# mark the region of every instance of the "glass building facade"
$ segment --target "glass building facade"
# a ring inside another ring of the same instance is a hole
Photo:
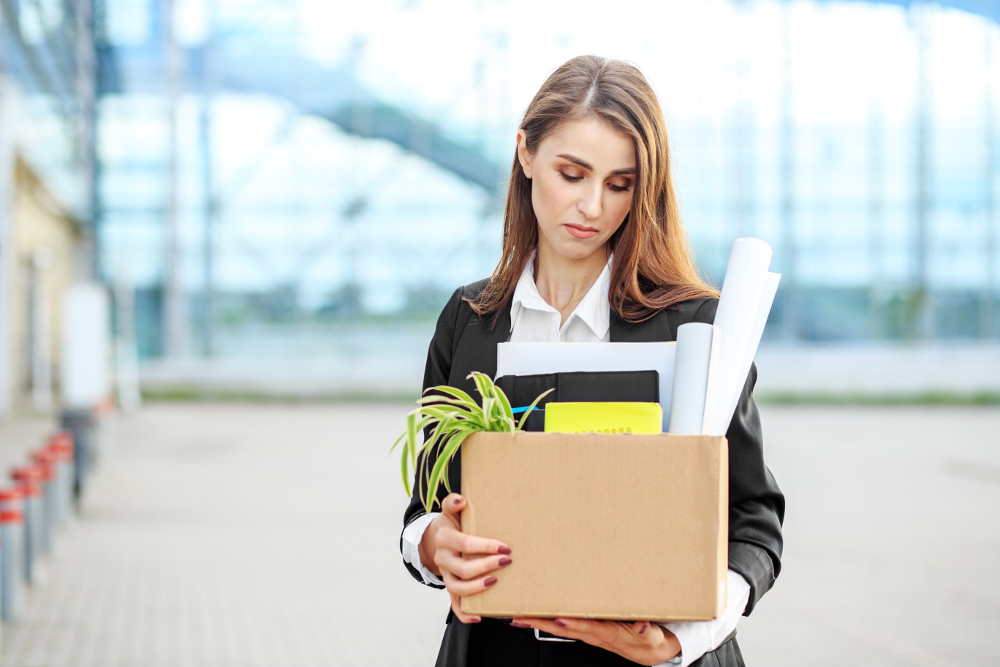
[[[692,243],[705,272],[720,284],[731,242],[740,235],[761,237],[774,247],[773,268],[784,275],[766,336],[768,343],[991,340],[1000,339],[1000,224],[997,219],[997,26],[995,20],[958,8],[927,4],[840,2],[636,2],[608,17],[603,3],[583,2],[572,13],[520,0],[361,3],[194,0],[104,0],[97,8],[96,192],[93,198],[100,274],[136,287],[140,350],[145,357],[267,358],[423,353],[435,315],[455,286],[489,275],[498,257],[502,201],[519,115],[548,73],[571,56],[594,52],[639,64],[659,93],[671,135],[678,191]]]
[[[91,2],[65,2],[61,0],[3,0],[0,4],[0,75],[3,89],[0,123],[9,150],[18,154],[43,181],[60,205],[86,226],[93,222],[92,203],[94,168],[93,126],[96,89],[96,54],[92,28],[103,19],[95,14]]]

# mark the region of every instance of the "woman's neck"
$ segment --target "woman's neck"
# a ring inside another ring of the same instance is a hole
[[[534,278],[539,294],[546,302],[561,313],[560,326],[563,325],[599,277],[608,261],[609,253],[606,245],[588,257],[579,259],[571,259],[556,253],[544,240],[540,239],[534,267]]]

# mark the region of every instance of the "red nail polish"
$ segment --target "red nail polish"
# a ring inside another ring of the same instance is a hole
[[[462,502],[462,498],[460,497],[453,499],[453,504],[457,505],[461,503]]]
[[[516,621],[512,621],[511,624],[514,627],[525,629],[530,629],[531,627],[530,625]]]
[[[479,623],[481,622],[481,618],[470,618],[469,621],[469,623]]]
[[[649,625],[644,625],[638,632],[638,634],[642,635],[643,634],[649,629]]]
[[[555,619],[554,622],[556,625],[562,628],[566,628],[567,627],[566,623],[559,619]]]
[[[505,566],[509,565],[512,563],[512,559],[508,557],[503,557],[505,558],[502,558],[498,561],[498,565],[502,567]]]
[[[491,576],[484,581],[484,587],[489,587],[497,583],[497,578]]]
[[[505,546],[499,546],[497,549],[497,553],[503,555],[507,555],[511,554],[511,550],[509,547]]]

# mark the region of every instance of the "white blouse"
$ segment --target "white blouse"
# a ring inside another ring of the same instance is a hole
[[[587,293],[561,327],[561,314],[541,297],[534,280],[534,261],[537,254],[533,253],[516,286],[511,307],[511,342],[608,342],[610,338],[610,307],[608,292],[610,282],[611,258]],[[735,628],[749,600],[750,586],[739,573],[729,570],[727,574],[728,605],[719,618],[709,621],[665,623],[661,624],[676,635],[681,646],[681,655],[663,665],[679,665],[686,667],[709,651],[714,650]],[[439,513],[433,511],[412,522],[403,532],[403,558],[420,572],[425,583],[444,585],[442,580],[421,564],[418,547],[423,534],[427,527]]]
[[[537,249],[531,256],[515,288],[511,309],[511,342],[608,342],[610,335],[610,309],[608,297],[611,263],[610,259],[597,279],[563,325],[560,326],[561,315],[557,309],[547,303],[540,295],[533,276]]]

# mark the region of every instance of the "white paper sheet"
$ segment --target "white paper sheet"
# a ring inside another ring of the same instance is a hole
[[[781,274],[768,272],[764,278],[757,311],[753,325],[748,346],[739,375],[740,383],[732,400],[725,422],[728,426],[737,407],[741,393],[760,342],[780,280]]]
[[[752,238],[742,238],[735,240],[728,264],[715,321],[722,330],[722,340],[718,382],[716,394],[714,435],[724,435],[728,428],[736,398],[745,381],[745,374],[742,378],[738,375],[744,364],[758,312],[758,306],[772,254],[770,246],[761,240]]]
[[[705,323],[692,322],[680,326],[677,331],[677,345],[669,427],[669,433],[696,435],[710,432],[714,425],[713,415],[717,380],[721,330],[718,326]]]
[[[668,431],[676,349],[677,342],[607,343],[544,343],[506,342],[498,344],[497,361],[497,378],[507,375],[527,375],[569,372],[629,371],[656,370],[659,375],[659,397],[663,412],[663,430]]]

